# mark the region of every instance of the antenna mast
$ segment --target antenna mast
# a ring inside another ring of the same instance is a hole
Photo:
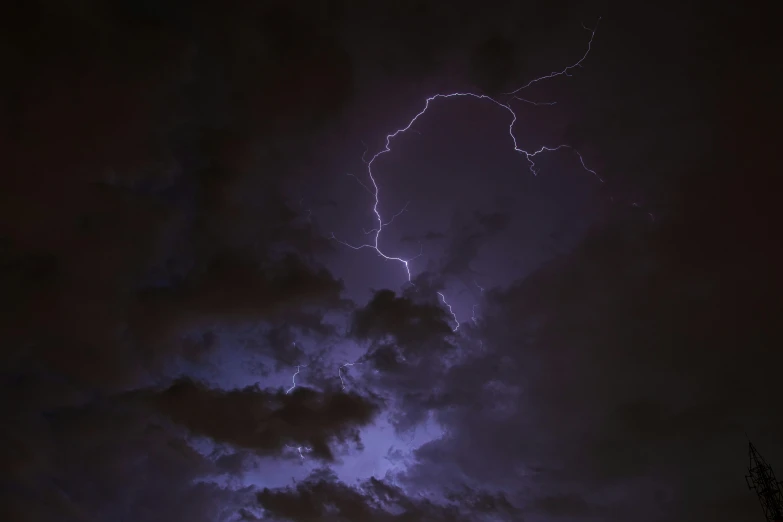
[[[749,489],[755,490],[758,496],[764,512],[767,522],[783,522],[783,494],[780,487],[781,482],[777,481],[772,469],[758,452],[753,444],[749,442],[749,474],[745,476]]]

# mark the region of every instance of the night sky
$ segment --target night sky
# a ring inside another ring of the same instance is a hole
[[[775,16],[748,3],[527,1],[435,2],[99,0],[30,1],[0,11],[0,371],[0,520],[36,522],[443,521],[762,521],[758,500],[745,484],[748,438],[783,476],[780,196],[779,59]],[[433,99],[452,92],[478,95]]]

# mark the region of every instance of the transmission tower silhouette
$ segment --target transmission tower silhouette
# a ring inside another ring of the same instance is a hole
[[[758,496],[764,512],[767,522],[783,522],[783,494],[780,487],[781,482],[777,481],[772,469],[758,452],[754,445],[749,441],[749,473],[745,476],[749,489],[755,490]]]

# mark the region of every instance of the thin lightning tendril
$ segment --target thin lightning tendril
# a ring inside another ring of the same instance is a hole
[[[300,368],[308,366],[306,365],[296,365],[296,372],[293,374],[292,379],[292,386],[286,390],[285,394],[287,394],[294,390],[297,386],[296,381],[296,377],[300,372]]]
[[[517,96],[519,92],[541,81],[559,76],[571,76],[570,71],[581,66],[590,52],[598,24],[592,29],[582,26],[591,33],[586,52],[577,62],[561,70],[533,79],[526,84],[505,95],[511,96],[506,103],[487,95],[465,92],[457,92],[446,94],[436,94],[426,98],[423,109],[419,112],[403,127],[387,135],[384,148],[367,160],[367,146],[362,156],[362,160],[366,165],[369,184],[364,183],[354,175],[350,174],[374,199],[373,210],[376,227],[364,231],[366,235],[372,235],[372,240],[366,243],[355,245],[339,239],[332,233],[330,238],[343,245],[354,250],[372,249],[377,255],[389,261],[395,261],[403,265],[408,283],[413,284],[410,263],[424,253],[408,259],[388,254],[380,246],[381,234],[386,226],[392,223],[394,219],[406,211],[408,205],[386,222],[379,209],[380,203],[380,189],[373,171],[373,164],[383,155],[391,152],[391,143],[393,139],[409,131],[419,118],[425,114],[433,102],[440,99],[463,98],[472,98],[489,102],[502,109],[510,115],[508,131],[514,150],[524,156],[529,165],[530,172],[534,175],[538,174],[534,158],[542,153],[569,149],[577,156],[583,169],[592,174],[603,184],[604,181],[597,172],[587,166],[581,153],[570,145],[562,144],[553,147],[543,146],[537,150],[529,151],[520,147],[514,132],[514,127],[518,118],[510,103],[515,100],[534,105],[554,105],[556,102],[536,102]]]
[[[457,332],[459,329],[460,324],[458,319],[451,306],[447,301],[443,293],[439,292],[436,293],[441,297],[442,301],[446,307],[447,307],[455,322],[455,325],[453,329],[453,332]]]
[[[285,394],[287,395],[297,387],[296,377],[300,372],[302,368],[308,365],[296,365],[296,370],[292,377],[292,386],[286,390]],[[311,448],[304,446],[292,446],[286,444],[286,447],[290,449],[295,450],[298,452],[300,459],[305,460],[304,453],[310,452]],[[294,345],[297,343],[291,343]]]
[[[287,448],[298,452],[300,459],[304,460],[305,458],[304,454],[312,451],[312,448],[305,446],[293,446],[286,444]],[[292,377],[292,386],[285,391],[286,396],[297,387],[296,377],[300,372],[302,368],[308,365],[296,365],[296,370]],[[362,363],[353,362],[355,363],[345,363],[338,368],[338,373],[341,383],[341,389],[344,390],[346,386],[342,373],[343,368]]]
[[[312,449],[308,447],[304,446],[296,446],[286,445],[286,447],[290,449],[295,450],[298,452],[300,459],[304,460],[305,458],[303,453],[308,453],[313,450]]]
[[[556,104],[556,102],[536,102],[516,96],[512,98],[523,102],[530,104],[534,106],[551,106]]]
[[[591,37],[588,43],[587,49],[583,56],[575,63],[558,72],[553,72],[549,74],[532,80],[513,91],[505,94],[510,95],[514,95],[519,92],[530,87],[534,84],[544,80],[553,78],[559,76],[570,76],[570,70],[582,66],[582,62],[586,59],[591,49],[594,37],[601,19],[599,16],[595,28],[591,29],[582,24],[583,28],[591,32]]]
[[[342,374],[344,368],[353,366],[359,364],[363,364],[360,362],[349,362],[345,363],[338,367],[338,376],[341,382],[341,388],[343,391],[346,387],[346,383],[344,378]],[[307,365],[295,365],[296,370],[292,376],[292,385],[285,392],[286,396],[297,387],[296,376],[301,372],[301,368],[307,367]]]
[[[353,366],[361,363],[357,363],[353,362],[355,363],[346,363],[342,365],[338,368],[338,375],[340,379],[341,383],[341,389],[344,390],[346,386],[345,381],[342,374],[343,368]]]

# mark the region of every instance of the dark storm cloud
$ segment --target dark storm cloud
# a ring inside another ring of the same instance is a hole
[[[751,34],[769,34],[769,25],[755,19],[737,24],[699,13],[694,22],[666,21],[666,35],[678,43],[660,51],[671,58],[672,76],[645,65],[645,71],[612,81],[625,97],[625,123],[613,123],[604,146],[623,171],[648,186],[668,187],[666,217],[653,223],[637,213],[615,211],[576,248],[504,291],[486,292],[480,334],[486,352],[448,370],[432,403],[442,405],[436,414],[448,435],[421,447],[406,479],[411,487],[462,481],[517,492],[511,497],[530,518],[684,520],[697,518],[727,521],[759,515],[756,496],[745,488],[747,433],[780,459],[777,375],[781,334],[775,310],[781,291],[780,265],[783,261],[779,242],[770,241],[778,222],[776,197],[764,188],[772,185],[777,162],[761,133],[776,133],[774,119],[763,108],[771,98],[764,96],[744,103],[748,95],[771,85],[762,65],[766,43]],[[641,31],[635,38],[660,41],[663,29],[657,23],[645,26],[639,13],[621,32]],[[638,104],[638,97],[649,97],[648,83],[667,107]],[[641,133],[653,112],[665,120],[653,135]],[[680,61],[673,58],[684,49],[710,49],[709,54]],[[622,63],[635,64],[637,48],[617,51]],[[592,103],[586,110],[597,127],[601,107]],[[671,90],[663,85],[673,76],[684,80]],[[737,60],[754,41],[753,58]],[[721,85],[715,74],[731,76],[738,80]],[[698,37],[690,31],[698,24]]]
[[[704,231],[694,223],[651,229],[642,222],[639,227],[613,227],[596,233],[574,253],[543,269],[506,292],[489,293],[482,334],[489,356],[452,369],[443,382],[442,402],[450,407],[437,413],[451,435],[418,449],[419,466],[411,471],[410,481],[427,484],[436,474],[458,476],[503,488],[528,487],[541,493],[526,494],[530,512],[590,517],[599,514],[624,518],[642,501],[651,520],[668,512],[677,518],[701,514],[726,521],[748,509],[753,500],[739,484],[743,469],[743,429],[758,435],[779,432],[783,425],[766,413],[775,408],[775,372],[782,360],[767,347],[780,333],[772,327],[766,287],[749,282],[747,271],[725,257],[704,257]],[[720,515],[708,507],[719,490],[727,512]],[[616,501],[601,500],[600,490],[624,491]]]
[[[3,330],[10,345],[6,351],[15,366],[22,368],[29,363],[93,384],[131,380],[145,369],[156,369],[169,358],[187,352],[207,352],[218,345],[215,332],[202,332],[197,346],[181,338],[203,328],[263,322],[273,325],[282,322],[301,329],[327,334],[331,329],[322,324],[323,310],[345,309],[346,303],[341,298],[342,284],[323,269],[291,254],[277,260],[227,251],[206,261],[205,266],[192,266],[181,280],[167,278],[152,288],[144,288],[143,267],[133,267],[134,277],[120,269],[134,262],[133,254],[88,251],[88,242],[83,250],[35,254],[10,246],[4,250],[3,296],[5,315],[2,321]],[[111,241],[110,245],[132,249],[132,242]]]
[[[28,520],[32,521],[69,520],[89,522],[96,520],[205,521],[223,520],[251,500],[247,491],[234,491],[208,481],[202,483],[198,479],[225,473],[191,447],[181,435],[152,420],[143,408],[127,404],[122,407],[97,403],[87,407],[69,408],[48,411],[43,415],[28,406],[26,393],[16,405],[4,404],[4,422],[13,424],[13,430],[4,430],[3,443],[7,451],[3,452],[4,486],[0,495],[0,510],[5,520]],[[33,383],[40,391],[46,382]]]
[[[667,219],[654,223],[633,212],[615,212],[574,251],[563,255],[507,290],[486,292],[479,336],[486,351],[449,370],[432,401],[448,436],[421,446],[405,480],[413,487],[447,481],[477,483],[509,492],[529,518],[568,517],[576,519],[694,519],[734,520],[759,514],[756,497],[744,487],[746,432],[779,459],[781,446],[775,436],[782,428],[777,411],[776,370],[780,365],[780,333],[773,309],[782,289],[778,267],[783,260],[780,245],[767,239],[777,221],[774,198],[764,187],[777,161],[758,139],[741,133],[740,128],[773,128],[759,102],[736,104],[762,80],[743,80],[760,64],[754,62],[723,66],[743,81],[715,91],[707,79],[689,87],[704,89],[704,97],[718,97],[717,106],[735,107],[731,120],[724,111],[710,116],[718,152],[695,163],[691,154],[661,175],[680,178],[670,197]],[[681,115],[668,114],[666,146],[668,165],[680,145],[703,154],[702,136],[694,134],[691,119],[701,100],[691,100]],[[645,121],[647,108],[642,107],[633,119],[638,125]],[[662,138],[650,145],[649,158],[658,155]],[[721,38],[715,53],[722,54],[728,44]],[[617,157],[638,160],[646,154],[624,156],[620,150]]]
[[[319,327],[322,309],[338,309],[346,305],[340,296],[343,285],[324,269],[312,269],[299,258],[289,255],[282,260],[262,263],[251,256],[226,255],[212,261],[203,272],[189,275],[187,279],[166,288],[149,290],[141,294],[133,314],[132,324],[137,325],[143,342],[148,344],[157,340],[170,342],[170,332],[180,332],[210,321],[221,323],[243,322],[262,319],[272,322],[283,320],[295,325]]]
[[[175,4],[124,3],[111,9],[100,2],[42,3],[5,8],[3,36],[9,82],[4,84],[5,138],[1,142],[4,175],[0,187],[0,257],[2,264],[2,328],[14,369],[31,363],[90,383],[132,381],[149,361],[138,361],[138,341],[157,362],[179,349],[173,338],[196,321],[285,319],[318,327],[311,313],[297,307],[305,302],[330,306],[336,303],[341,288],[326,272],[291,257],[274,264],[269,256],[293,251],[308,257],[325,243],[283,200],[279,180],[291,166],[287,149],[292,141],[302,145],[319,122],[341,108],[350,97],[351,63],[329,27],[305,12],[260,4],[212,10],[207,1],[189,9]],[[320,88],[299,97],[290,86],[308,85],[317,80]],[[291,111],[280,101],[283,96],[297,96]],[[190,352],[216,345],[213,340]]]
[[[141,405],[114,404],[103,395],[147,384],[150,371],[163,375],[181,356],[195,361],[220,347],[222,328],[239,323],[318,330],[328,308],[342,308],[341,284],[312,259],[326,244],[285,196],[282,179],[305,160],[310,138],[351,99],[354,65],[334,33],[333,19],[320,12],[258,3],[219,5],[211,2],[28,2],[0,7],[0,52],[6,80],[0,88],[0,318],[2,382],[4,430],[0,459],[8,465],[2,493],[9,520],[223,520],[238,509],[238,493],[199,479],[237,469],[237,462],[214,463],[191,449],[180,430],[155,426]],[[334,422],[310,437],[349,437],[373,410],[359,399],[332,394],[326,404],[338,410]],[[302,412],[316,407],[299,391],[283,401]],[[196,399],[213,405],[218,391],[205,389]],[[314,441],[319,457],[330,454],[321,438]],[[83,406],[108,401],[101,409]],[[167,405],[199,408],[170,401]]]
[[[440,301],[437,292],[439,280],[430,274],[424,273],[415,279],[415,285],[405,290],[400,297],[388,290],[378,291],[366,306],[354,311],[350,333],[355,338],[361,341],[370,341],[366,352],[358,361],[371,364],[377,373],[371,380],[375,388],[388,396],[392,405],[389,412],[389,419],[398,433],[406,432],[427,419],[428,412],[437,407],[436,392],[445,367],[461,356],[453,329],[453,319]]]
[[[449,503],[437,504],[425,499],[406,495],[400,488],[378,479],[372,478],[355,488],[338,481],[333,477],[312,477],[292,487],[274,490],[266,489],[258,494],[259,505],[275,520],[298,522],[322,520],[338,520],[348,522],[379,521],[398,521],[423,522],[485,520],[512,520],[516,513],[514,508],[501,496],[497,497],[486,493],[467,490],[449,496]]]
[[[351,334],[358,339],[378,341],[384,341],[390,338],[397,344],[405,347],[425,344],[440,340],[451,332],[448,322],[449,318],[446,311],[434,302],[417,303],[411,296],[396,296],[394,292],[389,290],[381,290],[376,293],[368,304],[354,312],[351,329]]]
[[[311,449],[308,456],[329,461],[334,458],[333,446],[350,440],[359,443],[358,428],[370,423],[379,411],[379,404],[354,393],[320,392],[299,386],[287,394],[282,390],[263,390],[256,386],[230,391],[211,388],[184,378],[162,392],[153,394],[146,392],[141,396],[157,410],[195,434],[206,436],[219,443],[227,443],[242,449],[248,449],[262,455],[279,454],[285,450],[287,444],[307,446]]]

